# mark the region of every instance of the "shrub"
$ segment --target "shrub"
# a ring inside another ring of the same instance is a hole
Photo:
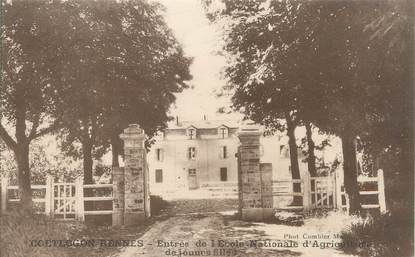
[[[411,216],[406,216],[409,214],[405,211],[396,211],[394,215],[389,214],[375,216],[373,217],[369,215],[366,218],[356,217],[348,229],[342,232],[342,241],[344,244],[343,251],[350,253],[357,254],[361,256],[380,257],[390,257],[401,256],[399,257],[413,256],[413,240]],[[363,242],[368,243],[369,244],[360,248],[357,244]]]
[[[151,195],[150,198],[150,204],[151,214],[154,216],[160,214],[161,210],[165,209],[168,205],[168,203],[159,196],[155,195]]]
[[[31,246],[31,240],[43,240],[50,239],[63,240],[67,239],[65,232],[64,224],[60,224],[43,215],[37,215],[27,211],[14,211],[0,214],[0,249],[2,257],[20,257],[24,256],[37,257],[58,256],[63,257],[67,256],[64,251],[64,248],[54,247],[35,247]]]

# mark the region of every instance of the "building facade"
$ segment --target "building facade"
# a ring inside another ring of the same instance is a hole
[[[190,192],[213,183],[237,183],[237,159],[236,154],[240,143],[237,135],[239,127],[243,125],[241,122],[223,121],[213,121],[203,120],[201,121],[189,121],[177,122],[171,125],[162,133],[157,136],[155,142],[147,156],[149,164],[150,176],[150,187],[152,194],[158,194],[171,193],[179,191],[184,192]],[[273,164],[273,178],[290,178],[290,173],[288,149],[285,138],[280,136],[261,137],[261,162]]]
[[[236,154],[239,141],[237,137],[238,125],[230,122],[204,121],[186,122],[177,123],[169,127],[162,133],[156,137],[156,141],[148,155],[150,174],[150,180],[152,192],[182,190],[192,190],[200,188],[205,183],[216,181],[237,181],[237,163]]]

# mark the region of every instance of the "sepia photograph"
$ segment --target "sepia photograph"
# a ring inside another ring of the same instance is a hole
[[[363,257],[414,257],[414,171],[415,2],[411,0],[0,0],[0,257]]]

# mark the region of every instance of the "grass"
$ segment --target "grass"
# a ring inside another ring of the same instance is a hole
[[[362,217],[355,217],[350,226],[342,232],[342,242],[349,247],[344,247],[343,249],[346,253],[350,253],[365,257],[367,256],[374,257],[406,257],[413,256],[413,224],[412,217],[413,213],[407,210],[395,210],[393,214],[389,213],[381,215],[377,215],[373,216],[369,215],[364,218]],[[359,243],[370,243],[365,247],[359,247],[355,245]],[[349,246],[353,244],[354,248]]]
[[[46,216],[27,211],[20,211],[17,209],[0,214],[0,257],[50,257],[103,257],[112,256],[120,251],[121,247],[113,246],[109,245],[105,246],[100,245],[101,240],[108,240],[105,242],[113,242],[121,240],[133,240],[137,239],[146,232],[149,227],[156,221],[167,217],[157,217],[156,214],[161,213],[166,206],[166,202],[159,198],[152,197],[154,212],[154,216],[141,225],[123,228],[113,228],[108,223],[104,226],[98,226],[93,221],[85,224],[74,221],[65,221],[53,219]],[[61,240],[65,242],[93,242],[95,243],[84,246],[68,246],[70,245],[49,247],[45,246],[45,240]],[[31,242],[35,242],[35,246],[31,245]]]
[[[146,222],[138,226],[125,228],[114,228],[110,226],[103,226],[87,225],[73,221],[60,221],[51,219],[43,215],[39,215],[28,212],[13,211],[1,214],[0,219],[1,220],[0,229],[1,238],[0,243],[0,257],[7,257],[82,257],[101,257],[112,256],[120,251],[121,247],[115,247],[110,245],[104,246],[100,245],[101,240],[108,240],[105,242],[113,242],[121,240],[136,240],[154,223],[157,218],[151,218]],[[49,247],[45,246],[45,240],[61,240],[64,242],[74,242],[80,244],[80,242],[94,242],[96,243],[84,246],[76,245],[71,245]],[[31,242],[36,242],[34,247]]]
[[[42,215],[37,215],[27,211],[14,211],[10,212],[2,213],[0,217],[0,233],[1,237],[0,244],[1,257],[27,256],[36,257],[60,256],[64,257],[68,256],[61,248],[49,247],[35,247],[31,246],[31,240],[58,239],[68,239],[67,224],[63,224],[50,219]]]

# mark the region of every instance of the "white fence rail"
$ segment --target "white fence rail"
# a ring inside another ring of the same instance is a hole
[[[215,198],[221,198],[219,197],[228,198],[237,198],[238,196],[238,185],[237,181],[222,181],[218,182],[207,182],[200,184],[200,188],[202,192],[203,193]]]
[[[300,179],[288,179],[282,180],[272,180],[272,191],[274,206],[279,209],[290,210],[299,210],[303,209],[303,204],[299,204],[293,205],[291,204],[294,197],[299,197],[303,198],[307,195],[303,194],[308,190],[305,190],[306,185],[304,180]],[[294,190],[295,186],[296,187],[301,190]]]
[[[347,195],[344,190],[343,177],[339,172],[335,173],[325,177],[309,177],[307,173],[302,179],[277,180],[273,181],[273,188],[274,204],[278,209],[295,210],[301,209],[306,210],[318,208],[337,208],[348,209],[348,200]],[[363,209],[379,209],[381,213],[387,212],[386,211],[385,191],[383,170],[378,170],[377,177],[371,177],[359,176],[357,179],[360,187],[363,188],[359,191],[361,198],[361,205]],[[302,197],[302,205],[292,205],[292,200],[294,196]],[[376,203],[367,203],[364,198],[367,196],[375,196]],[[301,184],[301,192],[294,192],[293,187],[294,184]],[[279,206],[277,205],[282,202],[286,202],[286,206]],[[372,184],[371,189],[369,189],[365,186],[370,183]]]
[[[385,213],[387,209],[386,207],[385,190],[384,177],[383,170],[379,169],[377,172],[377,176],[375,177],[358,176],[357,180],[359,184],[364,190],[359,190],[360,195],[361,199],[361,206],[364,209],[379,209],[381,213]],[[348,208],[349,207],[347,196],[344,190],[344,186],[339,189],[339,197],[338,201],[340,205],[344,208]],[[377,203],[363,203],[362,199],[367,196],[375,196]],[[376,189],[372,190],[368,190],[365,186],[369,184],[375,185]]]
[[[72,183],[55,183],[51,177],[47,177],[45,185],[32,185],[31,187],[34,193],[33,198],[33,202],[37,205],[41,205],[38,212],[58,218],[84,220],[86,215],[108,215],[112,214],[112,204],[110,209],[96,208],[99,203],[113,201],[113,195],[112,194],[113,184],[95,184],[83,185],[80,178]],[[327,177],[310,177],[306,175],[301,179],[273,180],[272,184],[273,194],[274,208],[289,210],[307,210],[317,208],[335,208],[348,209],[348,201],[343,184],[343,176],[337,172]],[[377,177],[370,177],[358,176],[358,182],[361,188],[360,193],[362,199],[361,204],[363,209],[379,209],[381,213],[386,212],[386,208],[384,178],[382,170],[378,170]],[[214,198],[237,198],[238,194],[237,182],[232,181],[230,182],[214,182],[204,183],[200,185],[200,189],[203,194],[208,194]],[[1,178],[1,210],[3,211],[7,209],[9,205],[20,201],[17,195],[18,186],[8,185],[8,180],[5,178]],[[302,200],[300,204],[293,205],[292,200],[296,197]],[[374,195],[370,203],[364,202],[363,199]],[[377,199],[374,204],[373,199]],[[14,195],[10,193],[14,191]],[[16,196],[13,198],[9,196]]]
[[[96,203],[113,200],[112,192],[113,184],[95,184],[83,185],[80,177],[75,182],[69,183],[55,183],[51,177],[47,177],[45,185],[31,185],[32,190],[40,190],[44,192],[32,195],[33,201],[36,205],[42,205],[37,207],[37,213],[43,213],[49,216],[66,220],[69,219],[76,219],[82,221],[85,219],[85,215],[108,215],[112,214],[112,202],[111,205],[111,209],[101,209],[85,210],[85,206],[91,208],[95,208]],[[19,186],[8,185],[8,178],[1,178],[1,210],[5,211],[9,205],[20,201],[17,192]],[[108,192],[99,192],[100,189],[107,189]],[[11,198],[12,194],[16,197]]]

